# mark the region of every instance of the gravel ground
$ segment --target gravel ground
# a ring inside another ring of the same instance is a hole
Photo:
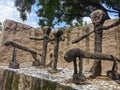
[[[1,69],[6,69],[17,72],[18,73],[20,73],[34,77],[45,79],[52,81],[55,81],[61,84],[65,85],[70,86],[78,90],[120,90],[120,84],[117,83],[117,81],[110,80],[110,79],[104,76],[99,77],[95,79],[88,79],[83,83],[80,84],[82,85],[77,85],[73,83],[72,82],[72,78],[73,70],[70,70],[66,68],[59,68],[58,70],[59,72],[54,74],[47,72],[51,69],[50,68],[46,68],[34,67],[26,67],[18,69],[13,69],[9,68],[6,66],[0,66]],[[84,75],[89,76],[90,73],[86,72],[84,72]]]

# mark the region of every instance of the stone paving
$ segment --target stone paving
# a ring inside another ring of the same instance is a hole
[[[44,79],[57,82],[63,85],[69,86],[73,88],[73,89],[80,90],[120,90],[120,84],[116,83],[119,82],[120,82],[120,80],[115,81],[111,80],[108,78],[104,76],[99,77],[95,79],[88,79],[84,82],[79,85],[73,84],[72,82],[72,78],[73,70],[70,70],[66,68],[60,68],[58,69],[58,73],[53,74],[48,72],[51,69],[49,68],[33,67],[25,67],[18,69],[13,69],[9,68],[6,66],[0,66],[0,69],[6,70],[5,69],[13,71],[17,73],[24,74],[30,76]],[[86,76],[90,74],[88,72],[84,72],[84,73]]]

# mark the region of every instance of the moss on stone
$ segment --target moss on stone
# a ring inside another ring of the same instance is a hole
[[[13,86],[12,90],[18,90],[19,86],[19,74],[15,74],[14,77],[13,82]]]
[[[72,87],[61,85],[59,83],[59,85],[56,90],[77,90],[72,88]]]
[[[4,89],[2,90],[6,89],[4,90],[12,90],[13,79],[15,72],[13,71],[5,70],[4,74],[5,72],[5,76],[4,79],[5,77],[4,81],[5,79],[4,84]]]
[[[44,80],[43,83],[43,88],[42,86],[43,90],[56,90],[57,83],[55,82],[51,82],[47,80]]]

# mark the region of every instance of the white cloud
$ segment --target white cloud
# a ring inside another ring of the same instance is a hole
[[[20,20],[19,12],[17,11],[15,6],[14,5],[14,0],[0,0],[0,21],[2,22],[6,19],[10,19],[18,22],[22,22],[23,23],[21,19]],[[36,14],[35,11],[32,11],[31,14],[28,15],[28,17],[27,21],[24,22],[24,23],[34,27],[38,27],[38,23],[37,25],[38,21],[38,19]]]
[[[92,23],[91,19],[88,17],[83,17],[83,24],[88,24]]]

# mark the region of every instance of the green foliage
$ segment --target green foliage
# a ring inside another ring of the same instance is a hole
[[[31,12],[31,8],[33,4],[34,4],[36,0],[15,0],[15,6],[20,13],[20,16],[23,21],[27,19],[26,14],[26,13],[30,13]]]
[[[36,11],[37,14],[39,18],[39,25],[43,26],[42,27],[46,25],[50,26],[54,27],[53,26],[62,22],[66,22],[68,24],[66,25],[71,25],[73,21],[74,20],[75,20],[80,23],[82,22],[81,19],[81,18],[85,16],[89,16],[92,11],[97,9],[101,9],[106,12],[106,15],[108,11],[111,12],[118,13],[120,16],[120,0],[15,0],[15,5],[20,13],[20,18],[21,16],[22,20],[26,20],[27,19],[26,14],[31,12],[32,5],[37,4],[38,6],[38,11]],[[105,4],[108,8],[112,8],[113,10],[114,11],[108,10],[101,4]],[[108,17],[109,19],[109,16]]]
[[[39,5],[40,5],[43,7],[41,8],[37,11],[38,18],[39,17],[43,18],[39,20],[39,25],[44,26],[46,25],[51,26],[55,25],[57,21],[54,21],[55,17],[57,19],[56,17],[59,17],[60,19],[59,14],[58,8],[59,4],[59,0],[48,0],[42,1],[44,0],[39,0]]]

